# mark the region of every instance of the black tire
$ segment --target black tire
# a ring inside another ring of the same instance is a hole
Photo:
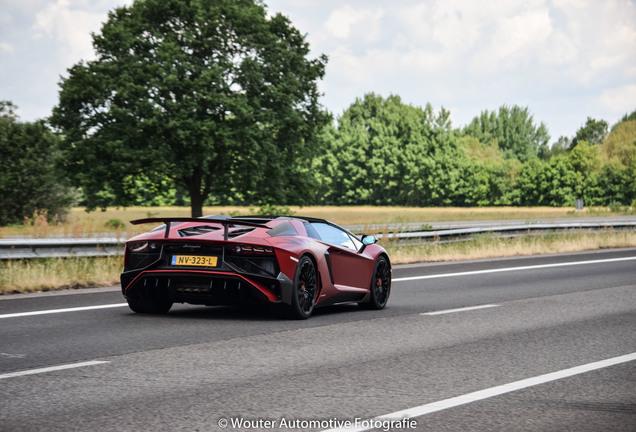
[[[310,317],[313,311],[317,298],[319,290],[317,272],[313,260],[308,256],[302,256],[298,263],[294,279],[292,298],[292,304],[286,308],[287,318],[298,319],[306,319]]]
[[[359,304],[362,308],[374,310],[380,310],[385,308],[390,294],[391,284],[391,269],[390,264],[385,256],[380,256],[376,261],[370,287],[370,292],[368,301]]]
[[[174,303],[168,300],[163,300],[150,297],[145,297],[143,298],[128,298],[127,301],[129,306],[131,310],[137,313],[148,314],[164,314],[168,312]]]

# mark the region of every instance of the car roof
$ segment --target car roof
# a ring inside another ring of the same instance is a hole
[[[264,224],[270,221],[277,220],[299,220],[311,223],[324,223],[332,225],[336,225],[331,222],[327,220],[319,218],[302,216],[286,216],[264,215],[249,215],[247,216],[239,216],[228,218],[228,220],[235,221],[238,223],[242,220],[258,223],[262,223]],[[209,218],[211,219],[218,218],[218,216],[207,216],[204,218]]]

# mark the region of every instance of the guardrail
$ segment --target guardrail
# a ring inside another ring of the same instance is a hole
[[[558,232],[587,231],[612,231],[636,230],[636,222],[613,222],[611,223],[544,223],[521,225],[514,225],[466,228],[458,229],[435,230],[416,232],[405,232],[385,235],[390,239],[396,238],[400,242],[420,242],[425,241],[444,242],[468,240],[477,236],[487,234],[494,234],[501,237],[514,237],[524,235],[534,235]]]
[[[387,233],[385,237],[392,241],[396,240],[400,243],[443,242],[460,241],[467,240],[479,235],[492,234],[503,237],[513,237],[523,235],[536,235],[549,232],[571,232],[575,230],[597,231],[606,230],[636,230],[636,222],[610,222],[606,223],[547,223],[501,226],[477,227],[457,229],[446,229],[412,232]],[[124,238],[104,237],[103,238],[31,239],[0,239],[0,260],[44,258],[85,257],[99,257],[123,255]],[[383,238],[383,234],[379,234],[378,238]]]
[[[91,257],[101,257],[123,255],[123,245],[125,240],[118,238],[110,237],[112,238],[97,238],[41,239],[22,239],[0,240],[0,260],[44,258]]]

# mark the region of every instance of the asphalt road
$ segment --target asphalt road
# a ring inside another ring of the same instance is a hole
[[[395,267],[390,305],[383,311],[363,311],[349,304],[320,310],[309,321],[280,321],[259,310],[177,306],[165,317],[135,315],[126,307],[117,288],[0,297],[0,431],[112,431],[323,430],[351,424],[360,430],[377,425],[375,430],[478,431],[636,431],[636,249],[565,255]]]

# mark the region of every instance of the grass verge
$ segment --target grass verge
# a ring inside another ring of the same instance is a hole
[[[400,246],[391,241],[385,243],[393,264],[447,261],[554,253],[563,253],[611,248],[636,247],[636,232],[611,232],[589,233],[573,232],[568,233],[528,236],[504,239],[485,234],[469,241],[450,243],[440,243],[406,246]],[[123,263],[122,257],[110,257],[106,258],[60,258],[14,261],[0,261],[0,294],[20,293],[75,288],[115,285],[119,283],[119,276]]]
[[[22,293],[77,288],[105,286],[111,286],[119,283],[119,278],[123,265],[123,257],[91,257],[89,258],[55,258],[20,260],[0,261],[0,294]]]

